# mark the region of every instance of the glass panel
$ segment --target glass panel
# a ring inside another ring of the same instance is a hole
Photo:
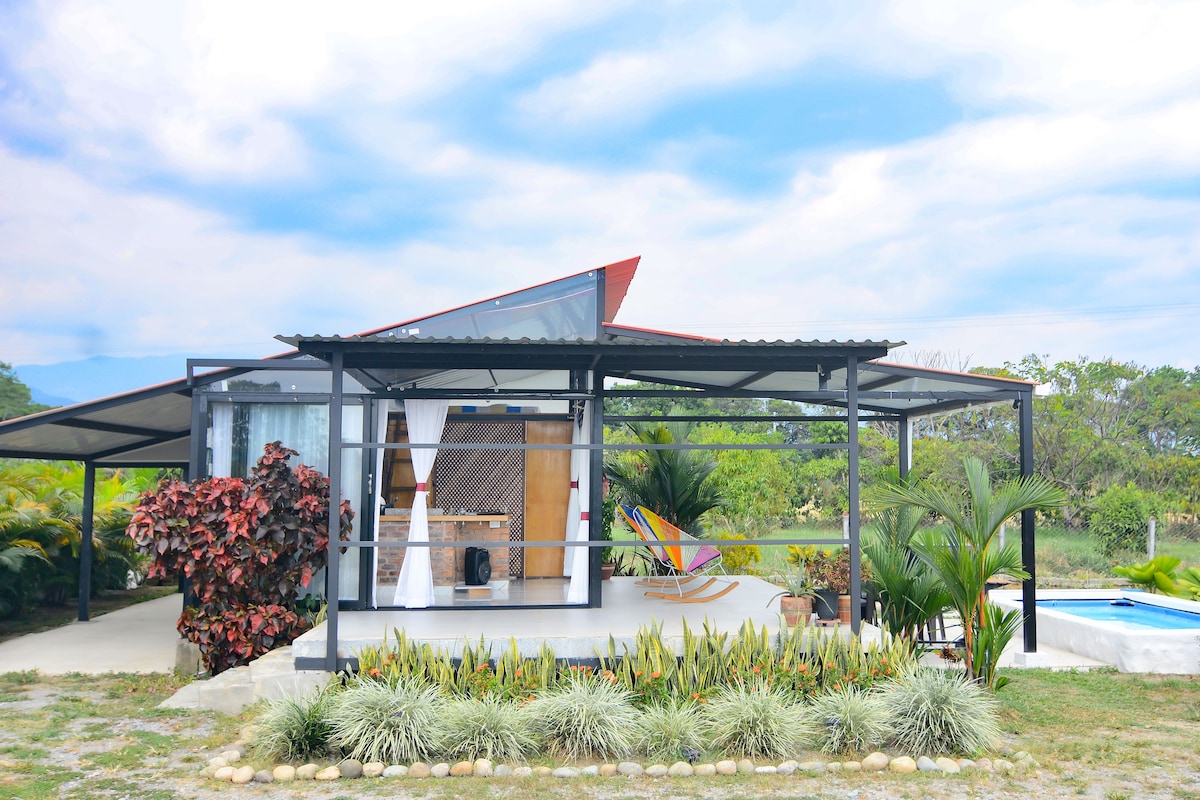
[[[560,340],[580,339],[595,340],[597,331],[596,272],[571,277],[421,319],[405,326],[382,331],[379,335],[393,334],[398,337],[443,338],[505,338],[516,339],[523,338]]]
[[[208,456],[208,474],[215,476],[246,476],[260,457],[266,444],[277,440],[299,453],[290,463],[302,463],[328,476],[328,403],[209,403]],[[347,449],[342,451],[342,497],[350,501],[355,513],[351,540],[359,540],[364,523],[361,506],[363,450]],[[359,586],[358,574],[360,553],[357,547],[346,551],[339,561],[339,595],[341,599],[357,599]],[[343,406],[343,442],[360,442],[363,423],[363,405]],[[324,571],[313,580],[312,587],[324,587]]]
[[[287,393],[314,394],[329,393],[333,390],[331,372],[327,370],[257,370],[197,387],[197,391],[212,393],[247,393],[282,394]],[[348,373],[344,373],[343,392],[351,394],[359,394],[367,391],[363,385]]]
[[[349,538],[353,541],[361,541],[363,528],[367,523],[363,516],[362,502],[362,490],[364,450],[356,448],[342,449],[342,498],[350,501],[354,513],[353,528]],[[339,558],[339,598],[345,600],[359,600],[359,563],[363,556],[360,548],[346,548]],[[346,443],[362,441],[364,407],[360,405],[343,406],[342,429],[342,442]]]

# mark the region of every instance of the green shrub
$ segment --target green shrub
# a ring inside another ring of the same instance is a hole
[[[1147,545],[1147,529],[1152,510],[1152,498],[1145,492],[1131,484],[1121,487],[1111,487],[1100,494],[1089,519],[1089,527],[1105,555],[1111,557],[1123,552],[1145,552]]]
[[[811,726],[817,733],[816,744],[823,753],[833,754],[860,752],[869,752],[883,743],[891,733],[890,716],[887,706],[878,692],[864,692],[852,687],[846,687],[841,690],[821,695],[815,698],[807,710]]]
[[[335,697],[330,716],[333,743],[348,756],[365,762],[406,763],[424,759],[440,751],[444,737],[442,719],[443,700],[433,688],[404,680],[393,686],[386,683],[365,681],[355,684]]]
[[[990,749],[1000,733],[996,716],[998,707],[995,697],[960,671],[916,667],[904,671],[896,681],[884,690],[882,696],[892,721],[892,743],[898,750],[916,755],[931,755],[958,753],[971,754]]]
[[[286,698],[270,702],[259,724],[259,730],[254,740],[254,748],[263,758],[274,761],[303,761],[312,760],[330,754],[332,750],[330,714],[333,696],[328,692],[322,691],[315,694],[294,698]]]
[[[639,719],[635,741],[635,750],[653,759],[679,759],[686,749],[701,751],[705,749],[705,738],[703,734],[703,719],[696,705],[672,702],[665,705],[645,709]]]
[[[743,575],[756,575],[760,574],[756,565],[762,562],[762,555],[759,545],[732,545],[721,547],[722,559],[721,563],[722,567],[728,574]],[[721,540],[744,540],[748,537],[741,533],[720,533],[717,538]]]
[[[786,757],[815,741],[815,732],[802,706],[793,703],[790,696],[770,689],[765,684],[728,686],[706,704],[704,714],[712,746],[716,749],[730,754],[751,757],[781,758]]]
[[[604,679],[577,678],[532,701],[528,707],[534,721],[535,730],[553,755],[569,760],[597,757],[606,758],[625,756],[632,750],[638,714],[631,702],[631,695],[614,683]]]
[[[538,740],[534,733],[533,720],[525,707],[493,696],[480,699],[462,698],[445,704],[443,716],[444,734],[443,751],[450,756],[469,759],[485,758],[494,760],[518,762],[537,748]]]

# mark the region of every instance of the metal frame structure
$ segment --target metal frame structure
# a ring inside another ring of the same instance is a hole
[[[594,340],[424,339],[375,334],[351,337],[295,337],[283,339],[297,349],[262,361],[201,359],[188,361],[186,380],[0,423],[0,457],[82,460],[86,467],[84,534],[80,576],[80,619],[87,619],[95,468],[113,466],[184,466],[196,477],[204,466],[205,398],[217,395],[199,390],[204,384],[259,370],[329,370],[330,391],[303,397],[329,402],[329,473],[332,497],[342,494],[342,450],[421,447],[374,442],[365,434],[360,442],[342,443],[342,412],[348,373],[376,400],[413,398],[590,400],[594,405],[590,443],[585,445],[500,445],[525,449],[585,449],[589,454],[591,509],[602,506],[601,473],[605,451],[648,448],[642,445],[605,445],[604,424],[644,418],[604,415],[605,399],[624,396],[679,398],[778,398],[839,409],[837,414],[789,417],[680,415],[675,419],[701,421],[845,421],[848,441],[838,444],[654,445],[664,449],[830,449],[847,451],[852,597],[861,593],[858,432],[862,422],[884,420],[897,424],[901,475],[907,474],[911,460],[911,419],[978,405],[1010,403],[1018,410],[1021,475],[1033,474],[1032,383],[882,363],[893,342],[722,342],[619,326],[606,322],[604,269],[597,275],[597,332]],[[448,389],[422,380],[390,382],[386,376],[398,370],[421,376],[456,374],[492,375],[501,370],[570,374],[567,387],[507,389],[492,385]],[[594,514],[588,542],[525,543],[521,546],[590,547],[588,606],[602,605],[599,548],[623,544],[602,540],[600,514]],[[1031,577],[1024,584],[1026,608],[1034,608],[1034,514],[1022,514],[1022,555]],[[326,669],[337,670],[338,602],[329,602]],[[339,546],[329,548],[326,597],[339,598]],[[1025,625],[1025,650],[1036,651],[1036,617],[1029,613]],[[611,385],[614,380],[638,380],[661,385],[661,389],[633,390]],[[738,544],[816,544],[816,540],[740,540]],[[338,530],[337,504],[330,503],[330,531]],[[858,631],[861,608],[852,602],[852,626]],[[341,545],[368,549],[382,544],[369,540]],[[197,376],[197,367],[225,367],[217,372]],[[165,420],[158,427],[142,424],[147,417]],[[441,444],[441,448],[481,446]]]

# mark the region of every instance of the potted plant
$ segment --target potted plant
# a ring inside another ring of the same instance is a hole
[[[839,618],[839,596],[846,595],[848,599],[850,576],[850,553],[845,547],[836,551],[830,550],[815,550],[808,559],[808,568],[816,596],[815,609],[819,620],[831,621]],[[847,600],[846,609],[850,608]]]
[[[798,568],[796,574],[786,579],[786,589],[774,595],[771,599],[780,598],[780,610],[788,627],[793,628],[800,624],[806,624],[813,611],[813,598],[815,594],[807,569],[802,563]]]

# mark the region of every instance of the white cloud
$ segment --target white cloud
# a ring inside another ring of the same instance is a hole
[[[707,91],[792,70],[820,51],[819,33],[810,13],[792,12],[767,24],[751,22],[741,13],[725,12],[711,18],[702,18],[690,29],[668,28],[663,37],[649,46],[602,53],[577,73],[550,78],[518,102],[519,111],[532,115],[539,124],[625,126],[662,107],[664,103],[702,90]]]
[[[39,95],[34,105],[7,109],[31,129],[64,137],[82,153],[100,159],[122,159],[128,167],[151,158],[197,180],[244,180],[304,173],[308,155],[295,119],[326,118],[383,108],[393,111],[431,97],[476,75],[504,72],[541,45],[554,30],[584,25],[618,6],[581,10],[561,0],[522,0],[463,4],[348,2],[231,2],[149,3],[136,0],[68,0],[46,6],[41,16],[12,14],[13,29],[0,37],[23,79],[35,87]]]
[[[956,84],[964,95],[979,100],[1021,100],[1059,109],[1112,108],[1145,104],[1191,93],[1200,80],[1200,60],[1195,57],[1194,32],[1200,28],[1200,6],[1187,0],[1149,3],[1138,0],[1110,0],[1106,2],[1071,2],[1067,0],[1030,0],[1026,2],[967,4],[946,0],[900,0],[888,4],[884,34],[898,36],[900,46],[862,49],[865,57],[879,56],[912,70],[958,66]]]
[[[1191,8],[1168,3],[1132,18],[1122,2],[1076,8],[1055,2],[999,5],[967,14],[956,4],[897,4],[885,13],[756,21],[708,6],[665,27],[656,42],[596,53],[578,72],[550,78],[521,102],[546,125],[565,128],[655,113],[678,97],[780,75],[829,53],[883,75],[941,76],[965,99],[994,112],[920,139],[873,148],[793,155],[800,167],[781,191],[746,199],[668,167],[582,168],[552,162],[531,152],[509,157],[455,140],[413,108],[477,76],[514,70],[558,33],[622,11],[614,4],[580,15],[563,3],[483,4],[469,13],[443,6],[259,4],[51,5],[45,37],[9,50],[36,93],[10,102],[3,113],[23,129],[43,125],[71,143],[63,163],[0,152],[0,211],[0,331],[7,361],[65,360],[95,349],[114,354],[191,351],[253,356],[276,350],[274,333],[352,333],[634,255],[645,257],[620,319],[631,324],[755,338],[907,338],[915,349],[957,350],[991,365],[1032,352],[1195,364],[1172,306],[1200,296],[1200,203],[1194,197],[1158,198],[1136,188],[1145,181],[1194,178],[1200,165],[1200,101],[1183,86],[1196,67],[1178,45]],[[128,164],[143,158],[221,184],[318,171],[292,121],[303,116],[342,130],[379,179],[333,212],[348,221],[372,218],[392,191],[391,173],[427,182],[438,190],[436,225],[383,250],[355,249],[309,236],[255,233],[186,201],[106,186],[96,169],[126,186]],[[1115,312],[1093,320],[1070,309],[1160,307],[1158,319]],[[1105,48],[1132,58],[1101,63]]]

